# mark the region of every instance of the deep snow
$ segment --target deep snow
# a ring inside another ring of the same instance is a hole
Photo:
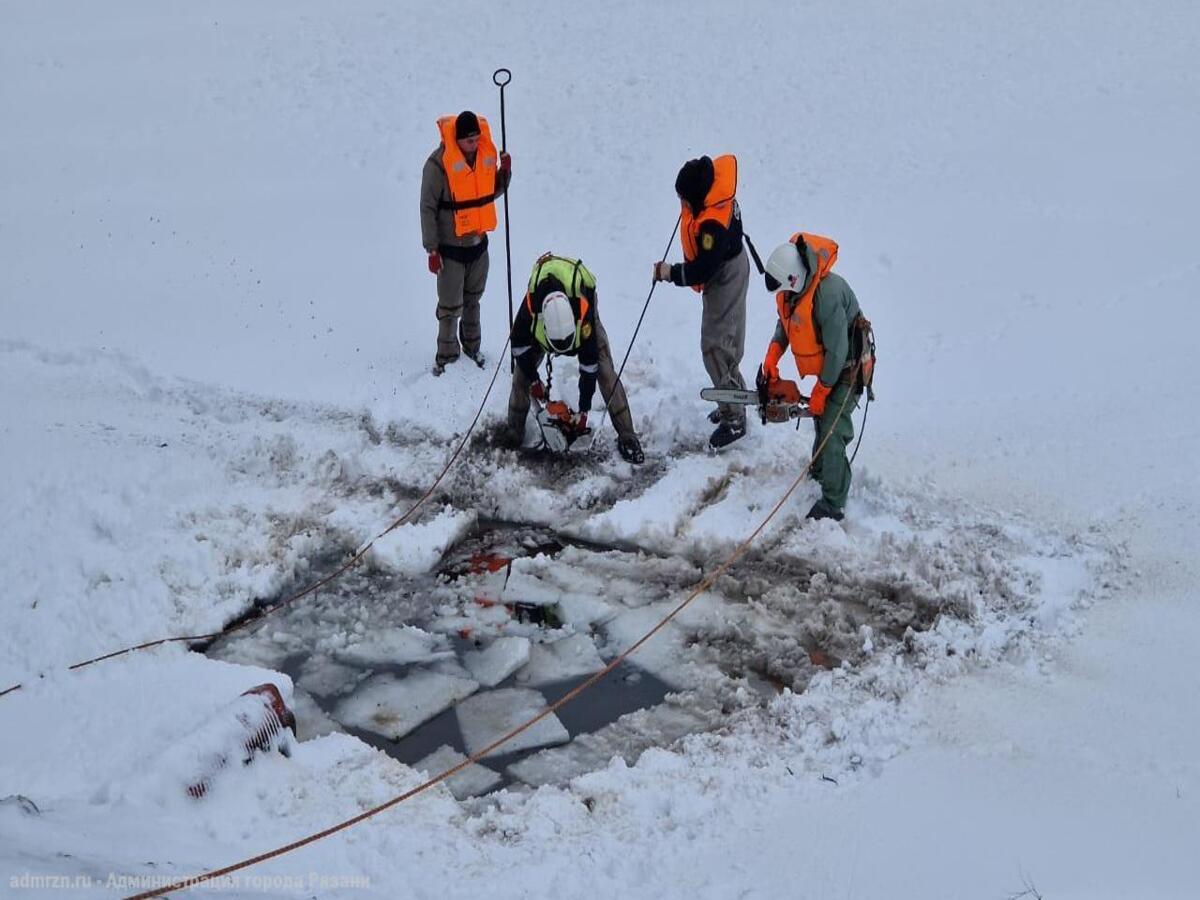
[[[462,364],[432,380],[433,292],[417,238],[416,187],[438,115],[467,106],[498,116],[492,68],[509,65],[514,284],[543,249],[580,255],[599,276],[602,315],[616,351],[623,353],[676,211],[670,186],[680,161],[702,152],[738,152],[746,227],[762,250],[801,226],[839,239],[840,264],[881,338],[880,380],[845,525],[801,526],[809,485],[768,532],[761,565],[801,562],[838,575],[926,586],[944,614],[902,651],[863,632],[855,666],[815,673],[803,692],[738,707],[715,728],[554,786],[459,803],[439,788],[348,832],[251,871],[284,895],[339,894],[308,876],[362,878],[339,893],[455,897],[601,893],[674,896],[1006,897],[1033,883],[1045,897],[1192,897],[1200,884],[1200,793],[1196,591],[1200,504],[1191,340],[1200,275],[1195,233],[1200,13],[1189,3],[960,4],[858,2],[839,6],[460,5],[457,17],[431,7],[212,4],[182,10],[151,3],[0,5],[0,448],[1,681],[27,687],[0,700],[0,795],[25,794],[42,812],[0,804],[0,891],[22,894],[21,875],[91,876],[100,894],[109,875],[189,875],[297,838],[403,791],[422,777],[349,736],[329,733],[227,773],[199,803],[182,793],[209,723],[248,686],[285,677],[164,647],[71,673],[66,664],[145,639],[214,630],[249,605],[314,577],[315,561],[373,538],[432,481],[490,377]],[[644,584],[607,571],[611,591],[650,594],[618,634],[627,643],[758,523],[806,457],[808,433],[759,427],[730,455],[706,457],[695,297],[660,286],[625,376],[650,459],[637,473],[609,454],[572,467],[523,463],[476,441],[433,505],[373,550],[372,566],[424,572],[478,514],[541,523],[588,540],[628,543],[668,558],[673,577]],[[771,659],[784,649],[764,622],[786,633],[796,596],[758,591],[746,574],[696,604],[685,634]],[[506,307],[499,239],[485,307],[485,347],[498,353]],[[361,645],[365,611],[347,605],[322,623],[327,646]],[[747,375],[771,330],[772,303],[752,286]],[[651,671],[672,671],[667,635],[642,651]],[[744,603],[744,623],[710,618],[723,602]],[[503,411],[503,384],[487,405],[485,428]],[[725,57],[714,70],[697,64],[697,48]]]

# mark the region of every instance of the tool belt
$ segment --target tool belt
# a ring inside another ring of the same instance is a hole
[[[859,313],[850,325],[849,332],[849,350],[846,366],[843,371],[841,381],[850,384],[856,393],[866,391],[870,400],[874,400],[873,387],[873,380],[876,352],[875,340],[871,323],[866,317]]]
[[[463,246],[444,244],[438,245],[438,250],[442,257],[464,265],[471,264],[481,257],[488,247],[488,236],[484,234],[480,243],[468,246]]]

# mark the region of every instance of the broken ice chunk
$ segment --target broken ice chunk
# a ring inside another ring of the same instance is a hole
[[[586,629],[597,624],[602,624],[612,619],[619,612],[619,607],[613,603],[601,599],[597,596],[581,594],[565,594],[557,605],[560,620],[565,624],[573,626],[578,629]]]
[[[306,648],[289,641],[286,636],[282,639],[276,641],[276,635],[258,632],[218,642],[206,654],[211,658],[246,665],[255,665],[267,669],[282,670],[288,657],[298,652],[303,652]]]
[[[530,657],[530,640],[524,637],[500,637],[484,650],[468,652],[463,657],[463,661],[473,678],[486,687],[494,687],[527,662]]]
[[[637,666],[649,672],[676,690],[683,690],[693,685],[714,680],[723,681],[725,677],[718,666],[702,657],[688,639],[688,635],[676,620],[669,623],[657,633],[654,639],[642,645],[631,659]],[[615,654],[631,646],[669,611],[670,603],[656,603],[623,612],[604,626],[608,641],[608,651]],[[705,598],[698,598],[698,604]]]
[[[463,739],[469,753],[473,756],[489,744],[540,713],[547,705],[543,696],[535,690],[510,688],[478,694],[464,701],[455,708]],[[564,743],[569,740],[569,734],[555,714],[551,713],[487,755],[493,756]]]
[[[304,660],[295,684],[314,695],[321,697],[327,697],[348,692],[352,688],[367,674],[360,669],[342,665],[323,655],[315,654]]]
[[[522,684],[539,685],[554,683],[601,670],[605,665],[590,637],[585,634],[574,634],[548,644],[536,644],[531,648],[529,662],[516,674],[516,680]]]
[[[350,664],[368,667],[383,664],[401,664],[420,663],[454,656],[453,650],[447,646],[444,636],[431,634],[413,626],[375,628],[358,642],[336,652],[337,659]]]
[[[653,708],[628,714],[592,733],[581,735],[566,746],[544,750],[507,767],[508,775],[532,786],[548,784],[564,784],[574,777],[603,768],[614,757],[619,756],[632,766],[645,750],[653,746],[666,747],[683,736],[715,726],[720,719],[719,709],[706,710],[702,708],[690,709],[672,704],[662,704]]]
[[[500,774],[476,762],[464,768],[444,781],[455,798],[461,800],[467,797],[483,794],[498,787],[504,779]],[[435,777],[469,758],[447,745],[444,745],[431,754],[414,764],[413,768],[427,773],[430,778]]]
[[[474,511],[460,511],[445,507],[436,517],[420,523],[408,523],[378,537],[372,543],[368,558],[369,562],[380,569],[406,573],[425,572],[434,567],[447,548],[453,545],[475,526],[477,517]]]
[[[351,696],[340,701],[334,711],[334,717],[345,725],[365,729],[393,739],[398,739],[478,689],[478,682],[437,672],[419,671],[403,678],[388,674],[374,676],[366,681]]]
[[[328,734],[341,731],[341,726],[327,715],[317,704],[310,695],[298,688],[293,688],[292,707],[296,720],[296,736],[299,741],[305,741]]]

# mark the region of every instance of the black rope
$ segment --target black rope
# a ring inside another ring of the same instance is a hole
[[[743,237],[752,257],[759,274],[765,274],[765,268],[757,251],[748,234],[743,230]]]
[[[857,441],[852,455],[850,459],[850,464],[852,465],[857,455],[858,450],[861,444],[863,436],[865,432],[865,426],[871,400],[872,396],[868,391],[866,402],[864,408],[864,413]]]

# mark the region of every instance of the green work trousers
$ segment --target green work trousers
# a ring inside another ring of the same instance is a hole
[[[811,471],[812,477],[821,485],[823,500],[839,511],[844,510],[851,483],[851,469],[846,450],[847,446],[854,438],[852,415],[857,407],[860,391],[852,392],[850,384],[839,382],[827,399],[824,416],[814,418],[815,434],[813,447],[814,461]],[[828,433],[830,435],[819,455],[815,454]]]

